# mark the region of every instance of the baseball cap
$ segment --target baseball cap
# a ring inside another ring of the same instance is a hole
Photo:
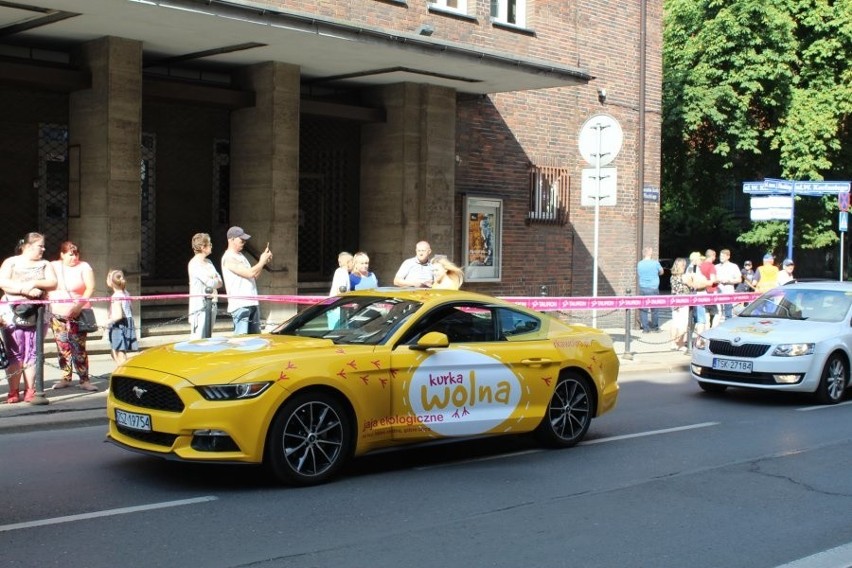
[[[244,231],[241,227],[237,226],[232,226],[234,227],[229,228],[227,232],[227,239],[240,238],[243,240],[247,240],[252,237]]]
[[[752,261],[748,260],[744,261],[744,266],[752,266]]]
[[[774,260],[774,256],[770,253],[766,253],[763,257],[763,259],[764,261],[769,260]]]
[[[790,266],[794,266],[794,261],[791,259],[788,258],[783,261],[782,266],[785,267]]]

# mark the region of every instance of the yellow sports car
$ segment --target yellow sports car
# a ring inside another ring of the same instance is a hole
[[[126,449],[176,460],[266,464],[283,483],[308,486],[329,480],[352,457],[386,447],[450,438],[534,432],[548,446],[571,447],[583,439],[593,418],[611,410],[617,404],[619,363],[607,333],[586,326],[565,324],[555,318],[489,296],[448,290],[380,289],[348,293],[309,307],[270,334],[221,337],[181,342],[143,352],[115,370],[111,378],[108,404],[109,440]]]

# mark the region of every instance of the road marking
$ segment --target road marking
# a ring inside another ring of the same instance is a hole
[[[852,542],[847,544],[831,549],[776,567],[777,568],[849,568],[852,564],[849,559],[852,558]]]
[[[806,412],[808,411],[834,408],[842,406],[852,405],[852,400],[847,401],[833,405],[818,405],[799,408],[795,409],[798,411]]]
[[[0,532],[4,532],[84,520],[146,511],[202,503],[217,500],[218,498],[214,496],[205,496],[197,498],[142,505],[74,515],[6,525],[0,525]]]
[[[672,433],[719,425],[719,421],[702,423],[672,428],[610,437],[580,442],[578,445],[588,445],[621,440],[657,435]],[[470,459],[434,465],[417,467],[413,468],[418,471],[465,464],[511,458],[543,452],[543,449],[534,449]]]
[[[703,428],[719,425],[719,422],[706,422],[696,424],[672,428],[622,435],[584,441],[578,445],[590,445],[635,438],[658,435]]]

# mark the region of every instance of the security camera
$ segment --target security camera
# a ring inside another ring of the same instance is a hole
[[[607,98],[607,92],[605,88],[600,88],[597,90],[598,94],[598,98],[601,103],[605,103]]]

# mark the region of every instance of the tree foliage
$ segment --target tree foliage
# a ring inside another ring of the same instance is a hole
[[[799,180],[852,179],[852,0],[664,0],[663,95],[663,187],[662,220],[667,236],[678,243],[699,237],[702,228],[712,227],[715,238],[704,243],[739,242],[768,249],[778,248],[787,240],[787,222],[752,222],[730,216],[735,202],[742,199],[742,181],[773,177]],[[838,240],[832,228],[836,209],[833,199],[804,198],[796,200],[796,245],[802,248],[822,248]]]

